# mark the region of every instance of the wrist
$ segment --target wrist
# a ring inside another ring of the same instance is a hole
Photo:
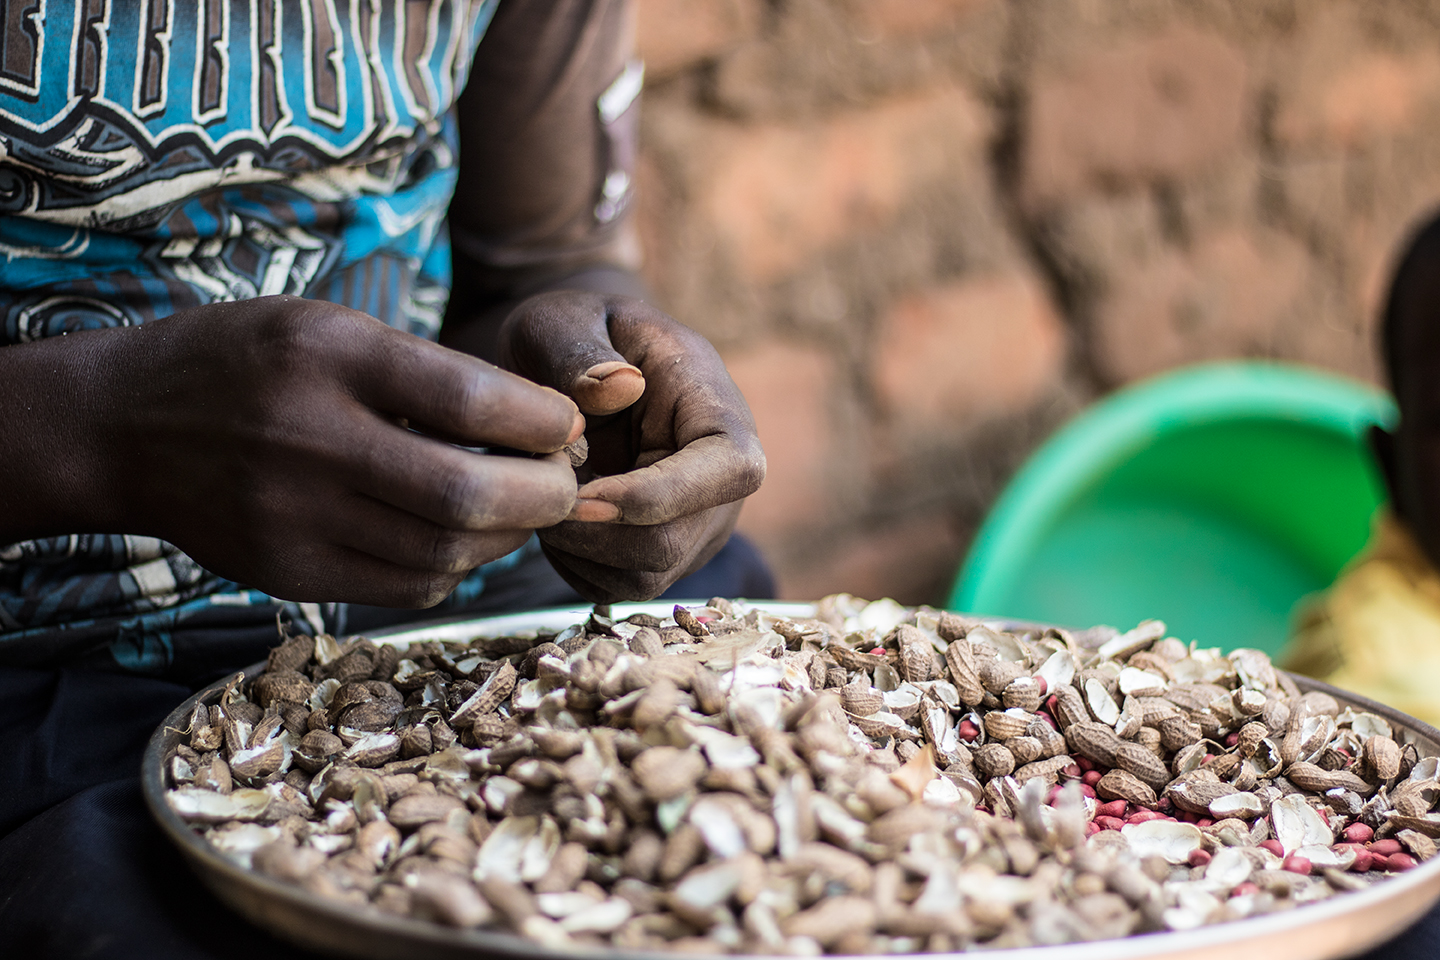
[[[131,344],[140,328],[110,328],[0,348],[0,406],[8,412],[0,426],[0,543],[78,532],[146,532],[128,527],[134,521],[123,493],[129,468],[115,441],[122,439],[118,419],[128,405],[120,377],[144,376],[135,367]]]

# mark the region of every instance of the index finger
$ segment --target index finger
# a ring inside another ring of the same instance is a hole
[[[471,446],[499,446],[537,453],[551,453],[580,437],[586,421],[574,403],[558,391],[532,382],[479,359],[397,331],[390,331],[395,336],[383,338],[381,349],[365,352],[349,379],[358,400],[439,438]]]
[[[478,454],[383,423],[371,432],[371,441],[352,455],[355,467],[354,486],[371,497],[450,530],[472,531],[545,527],[560,521],[572,507],[575,488],[573,471],[565,454],[552,454],[534,459]]]

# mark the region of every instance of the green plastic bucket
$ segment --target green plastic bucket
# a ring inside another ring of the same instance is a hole
[[[1231,362],[1186,368],[1119,391],[1072,420],[1033,455],[994,506],[971,547],[947,605],[952,609],[1080,626],[1105,623],[1124,628],[1150,616],[1165,620],[1174,636],[1228,649],[1248,645],[1276,654],[1285,641],[1296,601],[1327,586],[1368,540],[1372,515],[1384,498],[1383,486],[1364,437],[1369,425],[1392,423],[1396,412],[1387,394],[1369,385],[1308,369],[1262,362]]]

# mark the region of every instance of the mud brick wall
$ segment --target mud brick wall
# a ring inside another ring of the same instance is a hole
[[[1047,434],[1088,402],[1133,380],[1185,363],[1227,357],[1278,357],[1379,381],[1373,330],[1394,251],[1416,219],[1440,202],[1440,4],[1407,0],[639,0],[637,37],[647,65],[639,219],[648,277],[662,306],[711,337],[754,407],[771,466],[767,485],[746,506],[741,523],[777,568],[784,596],[807,599],[836,589],[915,602],[940,602],[981,517],[1012,472]]]

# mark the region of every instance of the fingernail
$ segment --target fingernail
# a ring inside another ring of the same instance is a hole
[[[595,365],[585,371],[584,376],[597,380],[603,380],[615,373],[624,370],[634,374],[643,376],[640,370],[632,365],[622,361],[607,361]]]
[[[567,445],[572,444],[579,440],[584,433],[586,428],[586,420],[584,414],[577,408],[575,412],[575,416],[572,428],[566,442]]]
[[[584,412],[597,416],[606,416],[620,411],[634,404],[643,395],[646,383],[643,373],[637,368],[621,361],[608,361],[593,366],[576,378],[571,387],[572,396]]]
[[[607,501],[595,499],[577,499],[569,517],[572,520],[591,523],[612,522],[619,520],[622,512],[618,506]]]

